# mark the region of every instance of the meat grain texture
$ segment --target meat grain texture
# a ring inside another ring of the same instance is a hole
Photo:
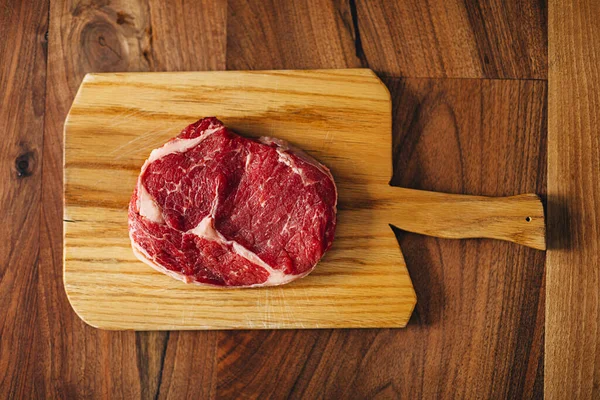
[[[228,129],[215,117],[202,119],[184,129],[178,136],[152,152],[142,167],[129,207],[129,232],[134,254],[142,261],[157,270],[187,283],[232,287],[271,286],[285,284],[309,274],[332,244],[336,223],[337,192],[333,178],[328,169],[302,151],[290,147],[286,142],[266,137],[255,140],[242,137]]]

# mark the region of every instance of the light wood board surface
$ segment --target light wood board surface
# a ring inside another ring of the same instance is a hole
[[[92,74],[85,77],[65,124],[65,242],[64,283],[71,304],[80,317],[93,326],[108,329],[183,329],[401,327],[405,325],[415,305],[415,295],[397,242],[389,224],[392,220],[388,185],[392,173],[391,152],[391,104],[388,90],[369,69],[299,71],[132,74]],[[339,189],[338,224],[334,245],[312,274],[301,280],[281,287],[244,290],[207,288],[184,284],[157,272],[138,261],[131,251],[127,228],[127,205],[141,166],[152,149],[160,146],[187,125],[201,117],[215,115],[231,128],[244,135],[279,137],[306,150],[331,169]]]
[[[545,344],[545,382],[544,393],[546,399],[600,399],[600,272],[599,263],[600,241],[600,178],[600,130],[600,53],[599,49],[600,33],[597,20],[600,15],[600,2],[594,0],[562,1],[554,0],[549,3],[549,17],[548,181],[549,250],[547,254],[546,281],[547,286]]]

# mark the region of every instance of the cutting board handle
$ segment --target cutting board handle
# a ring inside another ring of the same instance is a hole
[[[423,191],[394,187],[390,187],[390,223],[403,230],[437,237],[458,239],[467,238],[491,238],[509,241],[541,250],[546,250],[545,218],[542,202],[537,194],[526,194],[507,197],[493,197],[462,195]]]

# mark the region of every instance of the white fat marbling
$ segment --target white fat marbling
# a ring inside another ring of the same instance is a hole
[[[178,152],[183,152],[195,146],[201,142],[214,133],[222,129],[223,129],[222,125],[217,127],[210,127],[206,130],[199,136],[195,138],[189,139],[181,139],[177,138],[170,141],[161,147],[152,151],[146,163],[151,163],[166,156],[167,155]]]
[[[165,222],[160,207],[156,203],[154,199],[148,192],[142,183],[138,181],[138,206],[139,214],[144,217],[153,222],[161,224]]]
[[[280,285],[291,281],[297,278],[299,276],[286,274],[280,270],[276,270],[266,263],[257,255],[235,241],[229,241],[219,232],[214,227],[214,220],[211,216],[207,216],[194,228],[188,231],[187,233],[191,233],[199,237],[226,245],[230,245],[235,253],[245,259],[255,264],[260,266],[269,272],[269,278],[264,283],[253,285],[251,286],[271,286]]]

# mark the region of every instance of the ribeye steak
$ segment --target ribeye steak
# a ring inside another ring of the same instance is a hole
[[[141,261],[162,272],[188,283],[235,287],[268,286],[284,284],[309,274],[333,242],[336,223],[337,191],[331,174],[328,169],[306,154],[282,141],[270,138],[251,139],[242,137],[228,129],[217,118],[204,118],[184,129],[178,136],[152,152],[143,166],[129,205],[129,233],[134,253]]]

